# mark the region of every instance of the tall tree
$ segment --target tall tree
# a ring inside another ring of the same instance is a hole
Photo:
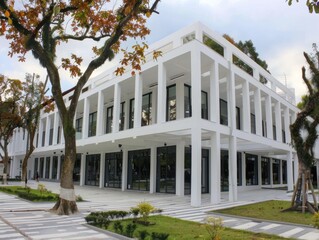
[[[23,93],[20,102],[20,110],[22,126],[27,132],[27,142],[26,153],[22,162],[22,179],[26,184],[27,180],[27,163],[35,148],[34,144],[34,140],[35,136],[39,123],[40,118],[41,110],[44,110],[44,112],[50,112],[54,105],[50,103],[49,99],[46,95],[48,89],[46,89],[48,77],[45,82],[40,81],[40,76],[35,74],[31,75],[32,74],[27,73],[25,77],[25,81],[23,83]]]
[[[47,71],[52,87],[52,94],[60,114],[65,140],[65,158],[62,168],[60,187],[60,198],[53,208],[58,214],[70,214],[78,211],[76,203],[72,174],[76,157],[76,142],[73,122],[79,97],[82,89],[93,72],[107,60],[112,60],[115,54],[121,52],[121,44],[129,38],[143,38],[151,32],[146,26],[146,19],[154,13],[160,0],[124,0],[120,1],[102,0],[89,1],[75,0],[29,0],[15,6],[14,0],[0,1],[0,16],[1,22],[0,35],[4,35],[10,42],[10,50],[9,55],[18,54],[20,60],[24,62],[26,52],[31,51],[34,56]],[[89,63],[82,73],[80,68],[83,61],[82,57],[71,52],[70,57],[57,59],[57,47],[61,44],[71,43],[75,41],[83,41],[84,46],[87,46],[87,39],[96,42],[102,41],[102,45],[94,45],[93,50],[95,57]],[[122,48],[123,53],[122,66],[116,69],[116,74],[124,74],[125,67],[130,65],[132,69],[139,70],[141,63],[145,60],[144,51],[147,47],[146,43],[133,45],[131,53]],[[78,78],[74,88],[72,101],[68,107],[64,103],[62,94],[60,72],[59,66],[68,71],[72,77]],[[158,56],[159,52],[155,52],[154,57]]]
[[[8,78],[0,74],[0,146],[3,153],[2,159],[4,164],[4,173],[8,173],[9,155],[8,150],[8,146],[10,142],[15,128],[21,125],[21,120],[19,112],[19,107],[17,103],[20,99],[22,87],[21,82],[18,80]]]
[[[306,68],[302,67],[302,78],[308,89],[308,94],[303,97],[301,105],[300,103],[301,110],[297,115],[295,122],[290,127],[292,142],[297,153],[299,166],[298,173],[298,178],[292,199],[292,208],[297,209],[301,208],[303,212],[306,210],[313,212],[318,210],[318,208],[311,181],[310,170],[313,165],[315,160],[314,155],[314,147],[318,137],[317,128],[319,124],[319,70],[318,66],[319,60],[319,53],[315,45],[314,47],[315,53],[312,57],[306,53],[303,53],[309,66],[310,78],[306,77]],[[308,186],[310,186],[315,204],[310,203],[308,200]]]
[[[319,12],[319,1],[317,0],[307,0],[306,4],[308,8],[310,13],[316,12],[314,13],[318,14]],[[299,0],[286,0],[286,3],[287,1],[289,5],[293,5],[292,4],[294,1],[299,2]]]

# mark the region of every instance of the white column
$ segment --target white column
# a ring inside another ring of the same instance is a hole
[[[129,117],[130,113],[129,115],[130,111],[130,100],[128,100],[125,102],[124,109],[125,116],[124,121],[124,129],[129,129],[129,125],[130,115]]]
[[[236,137],[230,136],[229,139],[229,201],[233,202],[236,201],[237,201],[237,146],[236,141],[237,141]]]
[[[51,123],[50,118],[48,115],[46,118],[46,128],[45,133],[46,131],[45,138],[45,146],[49,146],[50,129],[51,125],[50,127]]]
[[[178,141],[176,147],[176,195],[180,196],[184,196],[184,175],[185,175],[184,171],[185,167],[185,141],[181,141]]]
[[[157,106],[157,92],[158,91],[152,90],[152,96],[151,94],[152,100],[151,98],[152,104],[152,109],[151,114],[152,124],[158,123],[157,122],[156,108]]]
[[[56,145],[57,143],[58,128],[59,124],[60,116],[59,117],[59,112],[55,112],[54,115],[54,120],[53,135],[53,145]]]
[[[99,188],[103,188],[104,186],[105,170],[105,155],[106,154],[102,153],[100,155],[100,171],[99,176],[100,174],[99,184]]]
[[[192,156],[191,163],[191,206],[201,206],[201,129],[198,123],[201,118],[201,59],[199,51],[193,50],[191,53],[191,90],[192,100],[191,98],[192,106],[192,116],[191,141],[192,149],[191,158]]]
[[[250,116],[251,118],[250,102],[249,85],[248,81],[244,81],[242,91],[243,106],[242,111],[243,127],[243,131],[250,133],[251,131],[251,121]]]
[[[85,184],[85,171],[86,163],[85,165],[86,161],[86,157],[85,153],[82,153],[81,156],[81,161],[80,176],[80,186],[84,186]]]
[[[156,191],[156,155],[157,157],[156,150],[157,150],[155,146],[151,147],[150,160],[150,193],[155,193]]]
[[[294,165],[294,184],[296,184],[298,179],[298,175],[299,171],[298,172],[299,168],[299,165],[297,153],[293,153]]]
[[[293,189],[293,184],[294,186],[293,179],[293,172],[292,161],[293,155],[291,151],[290,150],[287,154],[287,181],[288,191],[292,191]]]
[[[213,132],[211,136],[211,141],[210,162],[210,177],[211,179],[210,184],[211,202],[212,204],[216,204],[220,203],[221,196],[220,183],[221,185],[220,178],[221,169],[220,150],[220,133],[218,132]]]
[[[119,131],[119,121],[120,117],[121,101],[121,87],[119,83],[117,83],[116,85],[115,83],[114,96],[113,114],[113,130],[112,128],[113,133],[115,133]]]
[[[82,128],[82,139],[88,138],[88,127],[89,121],[90,105],[90,101],[88,97],[84,99],[84,106]]]
[[[276,130],[276,137],[277,141],[282,142],[282,128],[281,115],[281,111],[280,102],[278,102],[280,101],[276,102],[275,107],[275,114]]]
[[[230,127],[232,132],[235,128],[236,130],[236,103],[235,96],[236,98],[235,91],[235,77],[234,73],[232,69],[232,64],[233,63],[229,62],[229,69],[227,85],[228,94],[227,92],[228,104],[228,124]]]
[[[286,107],[284,109],[284,123],[285,131],[286,143],[291,143],[290,125],[289,109],[290,108]]]
[[[267,94],[265,101],[266,118],[266,124],[267,134],[267,138],[272,139],[273,139],[273,125],[272,114],[272,110],[271,97],[268,95]]]
[[[157,123],[164,123],[166,120],[166,83],[167,77],[166,68],[163,62],[159,62],[158,65],[158,85],[157,112]]]
[[[40,119],[39,124],[39,134],[38,143],[38,147],[42,147],[42,143],[43,133],[43,121],[44,120]]]
[[[219,71],[218,64],[216,61],[211,65],[210,72],[210,98],[209,102],[210,112],[210,120],[216,123],[219,123],[220,119],[220,115],[219,94]]]
[[[127,181],[128,165],[128,151],[124,149],[123,150],[123,155],[122,172],[122,191],[125,191],[127,188]]]
[[[104,128],[102,127],[106,124],[103,122],[104,108],[104,93],[101,91],[99,91],[98,94],[97,112],[97,124],[96,128],[97,130],[97,134],[95,135],[99,136],[104,134]]]
[[[136,74],[135,77],[135,88],[134,113],[134,128],[142,127],[141,126],[141,121],[142,103],[143,85],[142,81],[142,77],[140,74]]]
[[[254,92],[254,100],[255,112],[256,130],[256,135],[262,136],[262,115],[261,108],[262,110],[261,101],[261,97],[260,90],[258,87]]]

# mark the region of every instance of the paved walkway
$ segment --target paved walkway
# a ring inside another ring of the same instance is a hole
[[[76,186],[76,193],[80,195],[87,201],[78,204],[81,213],[70,216],[58,216],[46,211],[53,206],[53,203],[32,203],[0,192],[0,239],[12,240],[13,239],[119,239],[105,232],[96,230],[89,227],[85,224],[84,216],[93,211],[112,210],[117,209],[124,210],[128,210],[142,201],[148,201],[157,208],[164,209],[162,214],[182,219],[198,222],[203,222],[204,218],[208,216],[212,216],[221,217],[225,226],[233,228],[256,232],[261,232],[278,235],[284,237],[309,240],[319,240],[319,230],[309,227],[301,225],[286,224],[267,221],[263,221],[211,214],[208,211],[272,199],[285,200],[290,200],[285,191],[277,190],[252,190],[245,192],[240,192],[238,197],[239,201],[234,203],[227,202],[227,194],[222,193],[222,202],[217,205],[211,205],[209,201],[209,195],[202,195],[202,206],[197,208],[190,207],[190,196],[181,197],[167,194],[152,194],[130,191],[123,192],[119,190],[100,189],[95,187],[80,187]],[[50,191],[58,192],[59,187],[58,183],[48,182],[43,182]],[[38,183],[31,181],[28,185],[35,188]]]

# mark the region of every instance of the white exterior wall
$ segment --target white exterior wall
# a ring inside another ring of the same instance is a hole
[[[201,148],[210,149],[209,185],[212,203],[218,203],[220,199],[220,163],[218,150],[229,150],[229,200],[236,201],[238,189],[261,187],[261,176],[256,186],[246,186],[245,169],[241,170],[242,178],[242,186],[237,186],[237,152],[257,155],[259,160],[261,156],[288,160],[288,188],[292,189],[292,157],[295,151],[289,146],[290,135],[286,133],[286,143],[283,143],[282,130],[287,131],[297,111],[293,92],[282,84],[225,39],[200,23],[196,23],[173,34],[150,46],[150,51],[161,50],[163,55],[156,61],[151,60],[151,53],[147,55],[145,63],[140,74],[132,77],[129,70],[119,77],[114,76],[114,69],[110,69],[99,76],[90,79],[86,85],[88,90],[81,94],[75,119],[82,118],[82,132],[77,139],[77,153],[100,154],[104,162],[104,153],[119,152],[119,144],[123,146],[124,152],[123,156],[122,191],[127,189],[127,164],[128,151],[140,149],[151,149],[150,173],[151,179],[150,193],[156,192],[156,149],[166,143],[170,146],[176,146],[176,195],[184,195],[184,169],[184,146],[192,146],[191,169],[193,176],[191,184],[192,188],[191,204],[198,207],[201,203]],[[54,112],[41,114],[38,145],[32,157],[51,157],[63,150],[64,145],[62,128],[60,134],[61,141],[57,141],[60,121],[56,108]],[[176,109],[177,120],[167,122],[167,87],[176,84]],[[143,94],[152,93],[151,124],[147,126],[142,126]],[[23,154],[26,143],[21,140],[19,131],[15,131],[14,141],[10,156],[18,156]],[[184,118],[185,84],[191,86],[192,117]],[[203,35],[208,36],[224,48],[223,56],[203,44]],[[251,66],[254,72],[251,76],[232,63],[232,55],[235,55]],[[228,112],[228,126],[220,124],[220,110],[219,99],[227,100]],[[96,136],[88,137],[89,115],[97,111]],[[207,92],[208,100],[208,119],[202,119],[201,103],[201,91]],[[107,108],[113,105],[112,132],[105,134],[106,125]],[[125,118],[124,131],[119,128],[121,102],[125,102]],[[85,174],[86,160],[82,154],[80,186],[85,184]],[[134,97],[134,112],[131,117],[135,120],[132,128],[129,128],[130,102]],[[255,123],[256,133],[251,132],[251,114],[255,114]],[[100,170],[99,186],[104,187],[104,171]],[[259,73],[269,80],[267,84],[259,83]],[[49,145],[49,131],[53,127],[53,144]],[[236,111],[238,107],[240,112],[240,127],[238,130]],[[184,36],[194,36],[195,40],[183,43]],[[42,130],[46,130],[45,144],[42,148]],[[65,95],[65,101],[68,106],[72,92]],[[245,168],[245,157],[241,162],[241,167]],[[264,136],[261,121],[265,122]],[[273,133],[273,124],[277,132]],[[259,164],[258,173],[262,171]],[[286,93],[280,95],[276,91]],[[106,167],[103,162],[102,169]],[[276,141],[273,134],[277,136]]]

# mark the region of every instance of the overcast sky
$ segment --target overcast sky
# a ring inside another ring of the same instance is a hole
[[[162,0],[159,5],[159,15],[153,15],[149,20],[148,25],[151,29],[151,33],[147,39],[149,44],[159,40],[167,35],[193,23],[199,21],[206,25],[213,30],[222,34],[226,33],[231,36],[237,41],[242,40],[252,40],[261,58],[265,60],[268,64],[271,74],[289,87],[295,88],[297,100],[306,92],[306,88],[301,79],[301,67],[306,65],[303,55],[303,51],[311,52],[313,43],[319,43],[319,33],[318,29],[319,15],[309,13],[307,8],[303,2],[289,7],[285,0],[269,0],[265,1],[257,0]],[[18,62],[16,57],[10,58],[7,55],[9,43],[2,37],[0,39],[0,73],[12,78],[18,78],[23,79],[26,72],[40,74],[44,80],[46,73],[43,68],[41,68],[36,60],[29,54],[26,62],[22,63]],[[74,81],[63,74],[64,83],[62,88],[67,89],[74,85]],[[89,48],[84,48],[77,44],[73,44],[68,46],[78,53]],[[109,68],[112,64],[108,63],[96,72],[99,73]]]

